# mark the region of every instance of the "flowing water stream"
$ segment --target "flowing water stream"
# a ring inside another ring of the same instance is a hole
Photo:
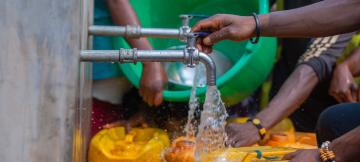
[[[224,104],[221,99],[220,94],[216,86],[208,86],[207,89],[205,102],[201,114],[200,123],[198,128],[198,132],[196,138],[196,151],[195,158],[197,159],[204,153],[208,153],[216,150],[225,148],[225,143],[227,136],[225,131],[226,119],[228,115]]]
[[[185,132],[187,137],[196,137],[196,151],[195,156],[196,162],[202,154],[214,151],[220,149],[225,148],[225,142],[227,138],[225,130],[226,120],[228,115],[224,104],[221,99],[220,93],[216,86],[211,86],[207,87],[206,97],[202,112],[201,111],[200,123],[197,123],[195,117],[196,112],[199,111],[199,102],[196,96],[196,89],[199,83],[199,73],[203,72],[202,66],[197,66],[196,69],[193,85],[190,97],[189,106],[188,119],[187,123],[185,127]]]
[[[195,137],[198,123],[196,119],[196,113],[201,110],[199,110],[199,106],[200,106],[198,97],[196,95],[196,90],[199,85],[200,81],[200,75],[205,69],[205,67],[200,65],[199,65],[195,67],[195,75],[194,77],[193,84],[190,96],[189,105],[188,117],[187,122],[185,127],[185,131],[186,137]]]

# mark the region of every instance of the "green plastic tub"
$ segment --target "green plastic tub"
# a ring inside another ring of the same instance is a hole
[[[232,61],[233,66],[226,72],[217,78],[217,85],[221,92],[223,101],[228,105],[232,105],[237,103],[254,92],[262,83],[267,77],[273,65],[276,51],[276,38],[262,37],[258,44],[254,45],[247,41],[239,42],[224,41],[216,45],[215,49],[221,52]],[[180,14],[192,14],[213,15],[219,13],[225,13],[241,15],[251,15],[252,12],[263,13],[267,13],[269,9],[267,0],[130,0],[138,16],[143,27],[176,28],[181,26]],[[139,87],[142,68],[141,64],[118,64],[125,75],[134,86]],[[191,87],[183,88],[180,89],[175,86],[170,86],[163,94],[165,101],[188,101]],[[154,49],[160,50],[175,46],[185,44],[175,39],[150,39],[149,39]],[[122,38],[116,38],[115,48],[125,47],[129,47]],[[197,94],[203,98],[207,88],[198,88]],[[192,24],[196,23],[196,20],[192,20]]]

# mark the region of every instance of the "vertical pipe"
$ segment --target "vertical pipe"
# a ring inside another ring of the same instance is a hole
[[[91,125],[90,123],[91,119],[92,101],[92,97],[91,93],[92,87],[92,63],[85,62],[81,62],[79,66],[79,74],[77,95],[78,99],[78,105],[76,106],[75,119],[75,128],[73,136],[73,162],[87,162],[87,153],[90,137],[89,137]],[[82,3],[81,8],[82,29],[81,30],[81,49],[83,50],[88,49],[92,47],[92,38],[88,34],[88,26],[92,24],[93,20],[93,10],[94,0],[81,0]]]

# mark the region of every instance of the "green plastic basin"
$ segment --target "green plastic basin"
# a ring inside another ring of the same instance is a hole
[[[258,44],[254,45],[247,41],[239,42],[224,41],[216,45],[215,49],[221,52],[232,61],[233,66],[222,75],[217,78],[217,85],[221,93],[223,101],[228,105],[232,105],[237,103],[254,92],[262,83],[266,78],[271,70],[274,61],[276,49],[276,38],[262,37]],[[265,13],[269,11],[267,0],[140,0],[130,0],[137,14],[143,27],[176,28],[181,26],[180,14],[192,14],[213,15],[219,13],[225,13],[241,15],[251,15],[252,12]],[[191,87],[183,87],[180,89],[175,86],[170,86],[163,94],[165,101],[188,101]],[[139,87],[141,75],[142,67],[139,62],[138,64],[118,64],[125,75],[134,86]],[[149,40],[154,49],[160,50],[179,45],[185,44],[176,39],[150,39]],[[125,47],[129,47],[122,38],[115,38],[115,48]],[[207,88],[198,88],[197,95],[203,98]],[[196,20],[192,20],[191,24],[196,23]]]

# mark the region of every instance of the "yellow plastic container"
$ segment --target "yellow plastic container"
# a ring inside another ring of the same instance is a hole
[[[154,128],[134,128],[126,135],[124,127],[114,127],[116,128],[105,129],[96,134],[92,139],[90,145],[88,157],[89,162],[161,162],[161,154],[164,149],[169,146],[169,139],[167,134],[163,130]]]
[[[296,149],[290,148],[280,147],[260,146],[258,147],[250,147],[234,148],[230,148],[223,150],[213,152],[200,156],[200,161],[203,162],[220,162],[224,161],[229,162],[273,162],[275,161],[280,162],[284,155],[291,153],[296,151]]]

